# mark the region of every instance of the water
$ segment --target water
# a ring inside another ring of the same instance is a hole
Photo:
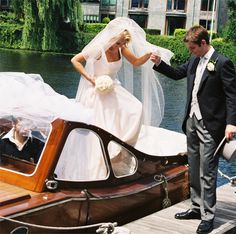
[[[68,55],[44,53],[33,52],[17,50],[6,50],[0,49],[0,72],[8,71],[12,71],[30,73],[39,73],[47,83],[53,87],[58,93],[63,94],[70,98],[75,97],[79,81],[79,77],[78,73],[74,71],[70,61],[72,55]],[[181,132],[181,125],[184,113],[186,94],[186,80],[175,81],[161,77],[160,80],[164,91],[166,104],[165,107],[165,114],[162,122],[161,127],[179,132]],[[221,171],[231,177],[236,175],[236,162],[229,163],[222,159],[221,158],[219,166]],[[218,175],[218,186],[222,185],[230,181]]]

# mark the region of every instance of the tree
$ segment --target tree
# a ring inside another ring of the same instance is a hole
[[[48,51],[56,51],[60,46],[58,43],[58,36],[60,31],[66,29],[72,31],[79,31],[79,25],[82,21],[82,12],[81,5],[79,0],[12,0],[12,6],[15,13],[17,17],[22,17],[24,20],[24,26],[22,36],[22,47],[28,49],[32,49]]]
[[[226,39],[231,41],[236,42],[236,11],[236,0],[229,0],[227,1],[228,11],[228,22],[226,32]]]

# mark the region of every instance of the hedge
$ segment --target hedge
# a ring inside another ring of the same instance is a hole
[[[63,30],[59,31],[57,35],[60,46],[55,52],[68,53],[77,53],[83,49],[96,35],[100,31],[107,25],[105,24],[99,24],[95,23],[93,24],[83,24],[80,28],[84,30],[80,32],[67,31]],[[154,35],[147,34],[147,40],[151,43],[171,50],[174,54],[172,61],[177,64],[185,62],[190,56],[188,51],[183,41],[184,30],[180,29],[175,32],[174,36],[170,36]],[[23,25],[12,23],[14,24],[6,23],[0,23],[0,47],[6,48],[21,49],[22,47],[21,43],[22,39],[21,40]],[[219,52],[230,58],[236,66],[236,44],[232,42],[227,42],[221,38],[217,38],[212,40],[212,44],[215,49]]]

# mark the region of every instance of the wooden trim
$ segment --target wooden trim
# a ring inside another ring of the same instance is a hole
[[[63,120],[57,119],[52,124],[52,130],[47,143],[34,173],[30,175],[24,174],[11,170],[7,170],[3,168],[0,168],[0,181],[15,185],[33,191],[38,192],[42,192],[45,187],[45,182],[51,175],[57,162],[60,152],[63,146],[62,142],[65,141],[65,137],[63,137],[64,133],[64,126],[65,124]]]

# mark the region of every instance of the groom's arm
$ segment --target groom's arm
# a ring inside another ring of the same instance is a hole
[[[184,64],[176,68],[174,68],[163,61],[160,59],[162,58],[156,55],[152,55],[150,59],[151,59],[152,63],[153,61],[154,63],[153,69],[158,72],[163,74],[172,79],[177,80],[184,78],[187,76],[187,70],[189,62],[188,60],[185,64]]]
[[[226,120],[227,124],[231,124],[236,126],[236,75],[234,66],[233,62],[227,59],[223,62],[221,67],[220,69],[220,73],[223,84],[224,91],[226,95],[226,100],[227,116]]]

